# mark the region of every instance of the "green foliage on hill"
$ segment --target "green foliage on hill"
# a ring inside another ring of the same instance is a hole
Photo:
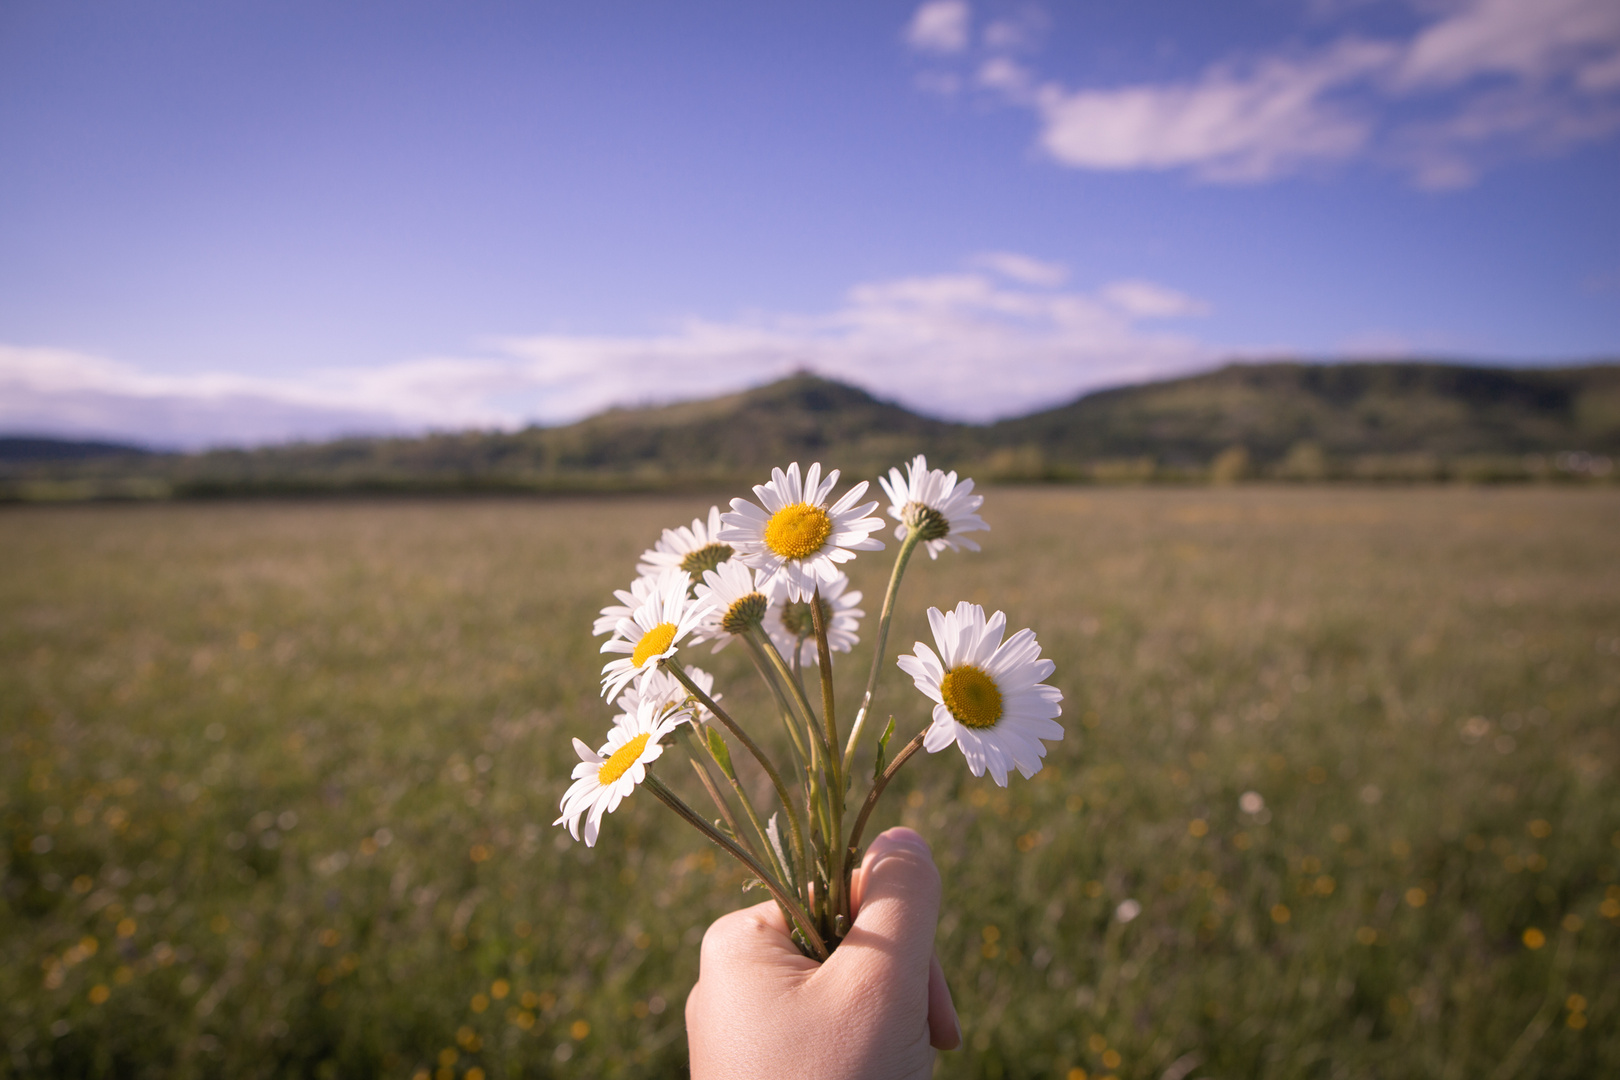
[[[1260,462],[1280,462],[1299,444],[1312,441],[1328,456],[1425,453],[1438,455],[1552,453],[1575,450],[1612,452],[1620,447],[1620,365],[1541,369],[1504,369],[1428,363],[1365,363],[1343,364],[1234,364],[1204,375],[1098,392],[1059,408],[993,425],[989,434],[993,444],[1034,444],[1059,461],[1151,454],[1164,460],[1203,463],[1229,446],[1243,446]]]
[[[72,460],[103,459],[111,457],[148,455],[152,451],[132,445],[94,440],[73,440],[31,435],[0,436],[0,462],[10,463],[27,462],[56,462]]]
[[[850,475],[872,476],[918,452],[988,479],[1126,481],[1356,478],[1374,480],[1502,480],[1614,475],[1611,458],[1620,453],[1620,364],[1517,370],[1428,363],[1234,364],[1207,374],[1092,393],[1061,407],[984,426],[926,418],[857,388],[803,373],[744,393],[657,407],[615,409],[574,424],[509,432],[470,431],[413,438],[357,438],[185,455],[125,455],[0,461],[0,497],[24,500],[453,492],[555,492],[715,489],[759,480],[764,469],[794,460],[835,462]]]

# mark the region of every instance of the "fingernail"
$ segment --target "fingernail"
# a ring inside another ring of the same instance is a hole
[[[879,835],[870,847],[881,850],[886,847],[907,847],[925,853],[930,853],[930,848],[925,839],[916,831],[903,827],[894,827]]]

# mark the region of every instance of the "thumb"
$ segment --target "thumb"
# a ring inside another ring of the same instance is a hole
[[[904,895],[915,899],[926,893],[934,897],[933,915],[925,919],[915,908],[903,916],[916,948],[928,948],[927,1019],[931,1043],[936,1049],[951,1050],[960,1046],[962,1039],[959,1019],[939,958],[932,945],[938,910],[939,878],[926,841],[915,831],[902,827],[889,830],[873,841],[854,883],[853,904],[857,927],[870,928],[893,917],[889,911],[865,906],[869,900],[881,903]],[[876,893],[869,892],[872,873],[881,863],[886,865]]]
[[[894,827],[879,835],[869,846],[853,885],[852,905],[855,928],[905,943],[909,950],[931,954],[942,889],[941,880],[926,840],[911,828]]]
[[[919,1025],[928,1014],[930,969],[941,897],[941,880],[925,840],[911,829],[893,828],[878,836],[868,848],[859,873],[855,877],[852,899],[856,917],[847,936],[825,965],[826,973],[886,996],[893,1006],[914,1010]]]

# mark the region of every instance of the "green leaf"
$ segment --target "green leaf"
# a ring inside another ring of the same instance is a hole
[[[892,714],[883,733],[879,738],[873,776],[874,780],[882,776],[886,765],[886,748],[895,728],[895,723]]]
[[[708,748],[712,756],[728,779],[735,780],[735,775],[727,745],[715,727],[711,726],[707,728],[707,738]]]
[[[769,842],[780,864],[787,874],[790,886],[796,891],[799,887],[795,863],[786,855],[778,823],[778,814],[773,812],[767,823],[766,834]]]

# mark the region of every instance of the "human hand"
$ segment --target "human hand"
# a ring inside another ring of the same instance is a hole
[[[955,1049],[962,1042],[958,1019],[933,944],[941,897],[941,881],[925,840],[912,829],[893,828],[874,839],[852,881],[853,923],[849,933],[824,964],[801,955],[775,902],[766,902],[722,916],[708,930],[702,942],[700,977],[685,1006],[693,1080],[894,1080],[931,1075],[935,1049]]]

